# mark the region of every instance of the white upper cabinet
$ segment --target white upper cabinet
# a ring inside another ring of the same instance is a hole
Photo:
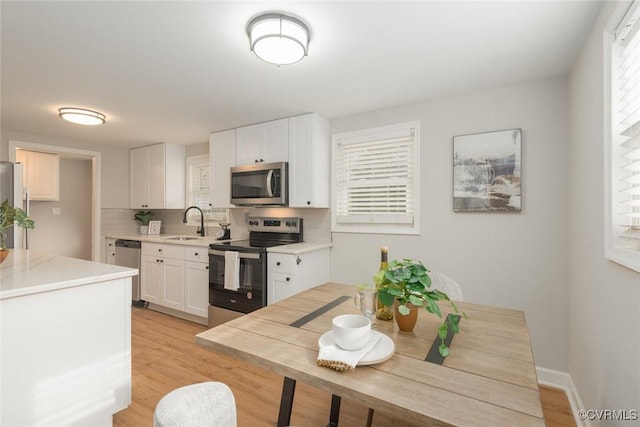
[[[211,165],[210,178],[210,199],[213,208],[224,208],[233,207],[234,205],[230,204],[230,168],[236,165],[236,130],[232,129],[210,134],[209,141],[209,157]]]
[[[288,162],[289,207],[330,208],[330,155],[331,145],[329,121],[317,114],[311,113],[210,134],[209,149],[211,166],[210,183],[212,206],[216,208],[226,208],[235,206],[230,203],[230,167],[239,166],[263,162]]]
[[[185,148],[179,145],[162,143],[130,150],[130,209],[185,209]]]
[[[236,129],[235,165],[239,166],[263,162],[267,163],[288,161],[289,147],[288,148],[289,136],[289,118],[277,120],[243,127]]]
[[[23,165],[23,186],[28,189],[30,199],[37,201],[60,201],[60,156],[56,154],[45,153],[22,150],[16,150],[16,161]]]
[[[313,113],[289,118],[289,207],[305,207],[328,208],[330,204],[330,136],[329,123],[325,118]]]

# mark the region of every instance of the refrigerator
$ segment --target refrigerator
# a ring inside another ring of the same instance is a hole
[[[7,199],[11,206],[23,208],[28,213],[28,197],[24,197],[24,193],[22,185],[22,165],[19,163],[13,163],[5,161],[0,161],[0,203]],[[27,230],[15,226],[7,230],[7,248],[27,248]]]

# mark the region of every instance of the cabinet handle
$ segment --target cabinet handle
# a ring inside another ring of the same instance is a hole
[[[207,271],[209,268],[208,264],[205,268]]]
[[[290,281],[290,277],[286,277],[286,281],[289,282]]]
[[[279,266],[281,265],[281,262],[277,261],[279,262],[276,262],[276,265]]]
[[[162,252],[162,249],[160,248],[157,250],[160,252]]]
[[[297,265],[299,265],[302,261],[300,257],[297,257],[296,262]]]
[[[198,256],[198,253],[196,252],[195,251],[194,256]]]
[[[307,205],[311,205],[311,201],[307,201]]]

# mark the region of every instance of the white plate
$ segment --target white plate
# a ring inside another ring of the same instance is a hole
[[[373,330],[372,333],[377,333],[381,335],[381,337],[371,351],[370,351],[358,362],[358,366],[376,364],[388,360],[395,352],[395,345],[392,339],[384,334]],[[319,347],[335,345],[332,331],[328,331],[321,336],[318,342]]]

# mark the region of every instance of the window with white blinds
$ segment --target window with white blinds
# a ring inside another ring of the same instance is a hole
[[[385,127],[333,135],[334,202],[333,231],[364,232],[396,232],[414,234],[418,232],[418,214],[419,200],[418,195],[419,171],[418,167],[419,129],[419,121]]]
[[[211,200],[209,188],[210,186],[210,163],[207,154],[200,156],[192,156],[187,158],[187,194],[188,206],[198,206],[203,212],[205,221],[210,222],[228,222],[228,209],[213,208],[211,205]],[[199,225],[200,217],[200,213],[194,209],[189,211],[187,220]]]
[[[640,1],[635,0],[625,12],[612,37],[611,56],[611,120],[610,173],[610,209],[609,252],[613,260],[640,272]]]

